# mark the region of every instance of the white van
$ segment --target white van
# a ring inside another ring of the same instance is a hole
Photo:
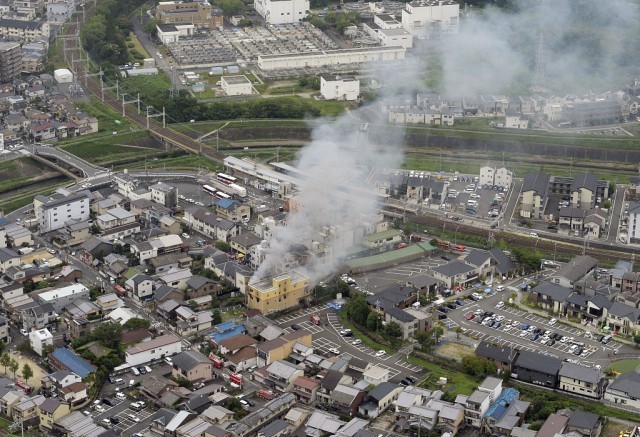
[[[528,235],[533,238],[538,238],[538,234],[534,232],[532,232]]]

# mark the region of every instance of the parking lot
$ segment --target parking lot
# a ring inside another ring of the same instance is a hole
[[[628,348],[614,342],[604,345],[581,329],[566,325],[559,321],[551,322],[551,317],[544,317],[504,305],[498,308],[499,303],[507,299],[509,291],[496,293],[477,302],[465,300],[465,306],[448,312],[448,320],[461,327],[464,333],[479,341],[483,340],[498,345],[506,345],[516,349],[532,351],[564,359],[572,359],[588,365],[608,363],[613,356]],[[495,313],[495,321],[500,323],[498,328],[489,327],[479,323],[482,316],[476,316],[471,320],[467,320],[466,315],[479,311]],[[564,337],[551,345],[547,345],[542,339],[545,331]],[[530,339],[534,336],[533,330],[538,328],[542,331],[535,341]],[[581,348],[583,352],[579,356],[572,353],[576,348]],[[528,331],[522,328],[528,326]]]
[[[128,398],[124,400],[118,400],[114,398],[116,404],[112,407],[103,403],[99,404],[105,411],[100,413],[94,408],[92,412],[94,416],[94,422],[99,425],[112,429],[116,431],[125,432],[129,435],[134,427],[138,430],[148,427],[151,417],[156,411],[148,406],[139,411],[132,410],[131,405],[136,400]],[[112,422],[110,418],[117,418],[117,424]],[[106,424],[105,419],[109,421],[109,425]]]
[[[507,201],[509,194],[509,190],[498,186],[480,185],[476,178],[469,176],[457,176],[449,183],[447,196],[445,197],[443,209],[449,213],[463,215],[476,219],[493,219],[498,217],[502,213]]]

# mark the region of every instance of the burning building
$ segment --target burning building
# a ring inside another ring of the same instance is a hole
[[[300,304],[301,300],[309,297],[311,292],[310,278],[304,274],[294,271],[286,273],[249,283],[247,292],[249,308],[259,310],[264,314],[280,311]]]

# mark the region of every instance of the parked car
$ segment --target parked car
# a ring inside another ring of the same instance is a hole
[[[535,341],[539,338],[539,334],[538,333],[534,333],[530,338],[531,341]]]
[[[135,367],[132,367],[131,369],[131,373],[135,376],[139,376],[140,375],[140,371]]]
[[[440,313],[446,314],[448,312],[447,308],[446,308],[442,306],[441,306],[437,308],[437,311],[442,312]]]
[[[330,352],[336,355],[339,355],[340,353],[340,351],[336,348],[330,348],[329,351]]]
[[[441,259],[448,261],[452,260],[451,259],[451,257],[445,254],[443,254],[442,256],[441,254]]]
[[[476,316],[473,313],[469,313],[465,315],[466,320],[471,320]]]
[[[410,382],[409,382],[405,379],[401,380],[400,382],[403,386],[407,386],[411,385]]]
[[[113,407],[116,403],[113,399],[108,397],[104,397],[103,399],[102,397],[102,403],[109,406]]]
[[[375,353],[376,358],[377,357],[384,357],[382,356],[386,355],[386,351],[382,350],[380,350]]]
[[[449,309],[453,310],[457,309],[457,306],[454,304],[451,303],[446,305]]]
[[[109,417],[109,421],[113,424],[118,424],[120,421],[118,417],[116,416],[111,416],[113,417]]]
[[[351,342],[352,345],[358,345],[362,344],[362,340],[360,339],[356,339]]]
[[[438,316],[438,320],[442,320],[447,319],[447,315],[445,314],[439,314]]]
[[[294,325],[291,325],[291,329],[295,331],[300,330],[301,328],[301,326],[296,324],[292,324]]]
[[[464,304],[461,300],[457,299],[453,302],[457,305],[460,306],[464,306]]]

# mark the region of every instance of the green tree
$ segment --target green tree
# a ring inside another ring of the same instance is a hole
[[[378,329],[380,325],[380,314],[374,311],[371,311],[367,317],[366,326],[369,331],[376,332]]]
[[[0,354],[2,354],[6,348],[6,343],[5,343],[2,341],[0,341]]]
[[[151,324],[151,321],[146,319],[138,318],[131,318],[123,325],[122,326],[122,330],[124,331],[128,331],[137,329],[142,328],[146,329],[150,328]]]
[[[144,31],[148,34],[152,36],[156,36],[157,34],[157,27],[156,27],[158,23],[156,19],[152,18],[147,21],[147,22],[144,27]]]
[[[32,369],[29,365],[30,364],[25,363],[22,369],[22,376],[27,384],[28,384],[29,379],[33,377],[34,373]]]
[[[13,358],[12,357],[8,366],[9,369],[13,374],[15,380],[16,372],[18,371],[19,367],[19,362]]]
[[[463,331],[461,327],[459,326],[457,326],[455,330],[456,334],[456,338],[458,338],[459,340],[460,335]]]
[[[231,252],[231,247],[227,242],[220,240],[219,240],[215,242],[215,246],[217,249],[227,253]]]
[[[7,369],[11,362],[11,358],[8,353],[4,352],[0,357],[0,366],[1,364],[4,368],[4,372],[6,375]]]
[[[98,234],[101,232],[101,228],[100,227],[97,223],[93,223],[90,229],[90,233],[96,235],[94,234]]]
[[[350,295],[350,290],[349,286],[345,281],[339,280],[337,284],[337,292],[343,294],[341,295],[346,296]]]
[[[350,319],[357,324],[361,326],[365,326],[367,321],[368,316],[370,312],[369,307],[365,299],[363,294],[357,294],[351,298],[347,306],[347,313]]]
[[[519,247],[515,247],[512,251],[517,263],[526,271],[531,271],[538,270],[540,266],[541,262],[541,257],[538,253],[533,251],[529,248],[527,249]]]
[[[403,331],[399,324],[396,322],[388,322],[385,328],[385,334],[389,337],[396,339],[401,338],[403,335]]]
[[[217,310],[214,310],[212,316],[213,316],[213,320],[212,321],[214,325],[218,325],[218,324],[222,323],[222,315],[219,309],[215,309]]]
[[[428,299],[426,295],[427,294],[422,293],[420,294],[418,299],[421,306],[426,306],[428,303]]]
[[[224,17],[229,18],[233,16],[237,15],[243,12],[245,8],[244,2],[241,0],[218,0],[218,6],[222,11]]]

